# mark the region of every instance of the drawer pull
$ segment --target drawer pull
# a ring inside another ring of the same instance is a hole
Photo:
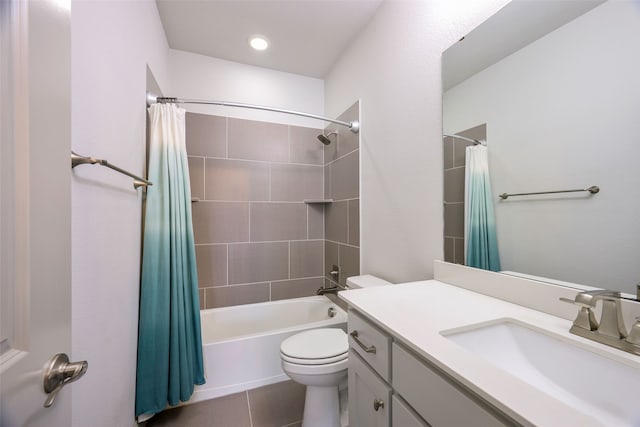
[[[358,332],[357,330],[353,330],[350,334],[353,338],[356,343],[366,352],[375,354],[376,352],[376,348],[374,345],[368,346],[358,339]]]
[[[377,412],[380,408],[384,408],[384,401],[380,399],[374,399],[373,406],[375,411]]]

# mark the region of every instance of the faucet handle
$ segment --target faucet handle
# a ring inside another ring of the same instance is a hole
[[[597,330],[599,325],[592,310],[595,306],[595,301],[592,297],[590,298],[582,297],[581,293],[576,295],[576,300],[560,297],[560,301],[573,304],[579,307],[579,311],[577,316],[573,323],[573,326],[584,329],[588,331],[592,331]]]
[[[602,311],[598,328],[598,333],[618,340],[627,338],[627,333],[622,315],[621,300],[626,298],[621,296],[621,292],[603,290],[605,291],[594,295],[594,301],[602,300]]]
[[[568,298],[562,297],[558,299],[563,302],[569,303],[580,307],[583,308],[594,308],[595,306],[595,301],[591,302],[586,302],[578,299],[574,300]]]
[[[640,346],[640,317],[635,317],[636,322],[632,325],[631,330],[629,334],[625,339],[627,342],[636,346]]]

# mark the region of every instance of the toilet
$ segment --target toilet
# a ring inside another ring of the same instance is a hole
[[[281,345],[281,359],[283,371],[294,381],[307,386],[302,427],[340,427],[339,416],[339,404],[338,385],[347,378],[348,358],[348,341],[346,333],[340,328],[320,328],[299,333],[284,340]]]
[[[302,427],[340,427],[339,399],[338,386],[347,378],[349,344],[347,334],[340,328],[320,328],[306,331],[293,335],[282,342],[280,350],[282,367],[283,371],[294,381],[307,386]],[[347,279],[347,286],[351,289],[385,285],[390,283],[375,277],[367,275],[351,277]]]

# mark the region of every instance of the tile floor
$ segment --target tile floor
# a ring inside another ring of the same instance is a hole
[[[157,415],[141,425],[147,427],[293,427],[300,427],[303,413],[305,393],[305,387],[292,381],[286,381],[219,398],[167,410]]]

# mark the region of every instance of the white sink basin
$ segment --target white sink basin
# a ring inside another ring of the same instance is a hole
[[[573,341],[568,338],[510,319],[504,319],[494,323],[478,325],[467,328],[441,332],[442,335],[499,368],[583,413],[593,417],[606,426],[640,426],[640,370],[632,366],[633,362],[625,363],[623,359],[617,360],[597,354],[584,348],[584,344]]]

